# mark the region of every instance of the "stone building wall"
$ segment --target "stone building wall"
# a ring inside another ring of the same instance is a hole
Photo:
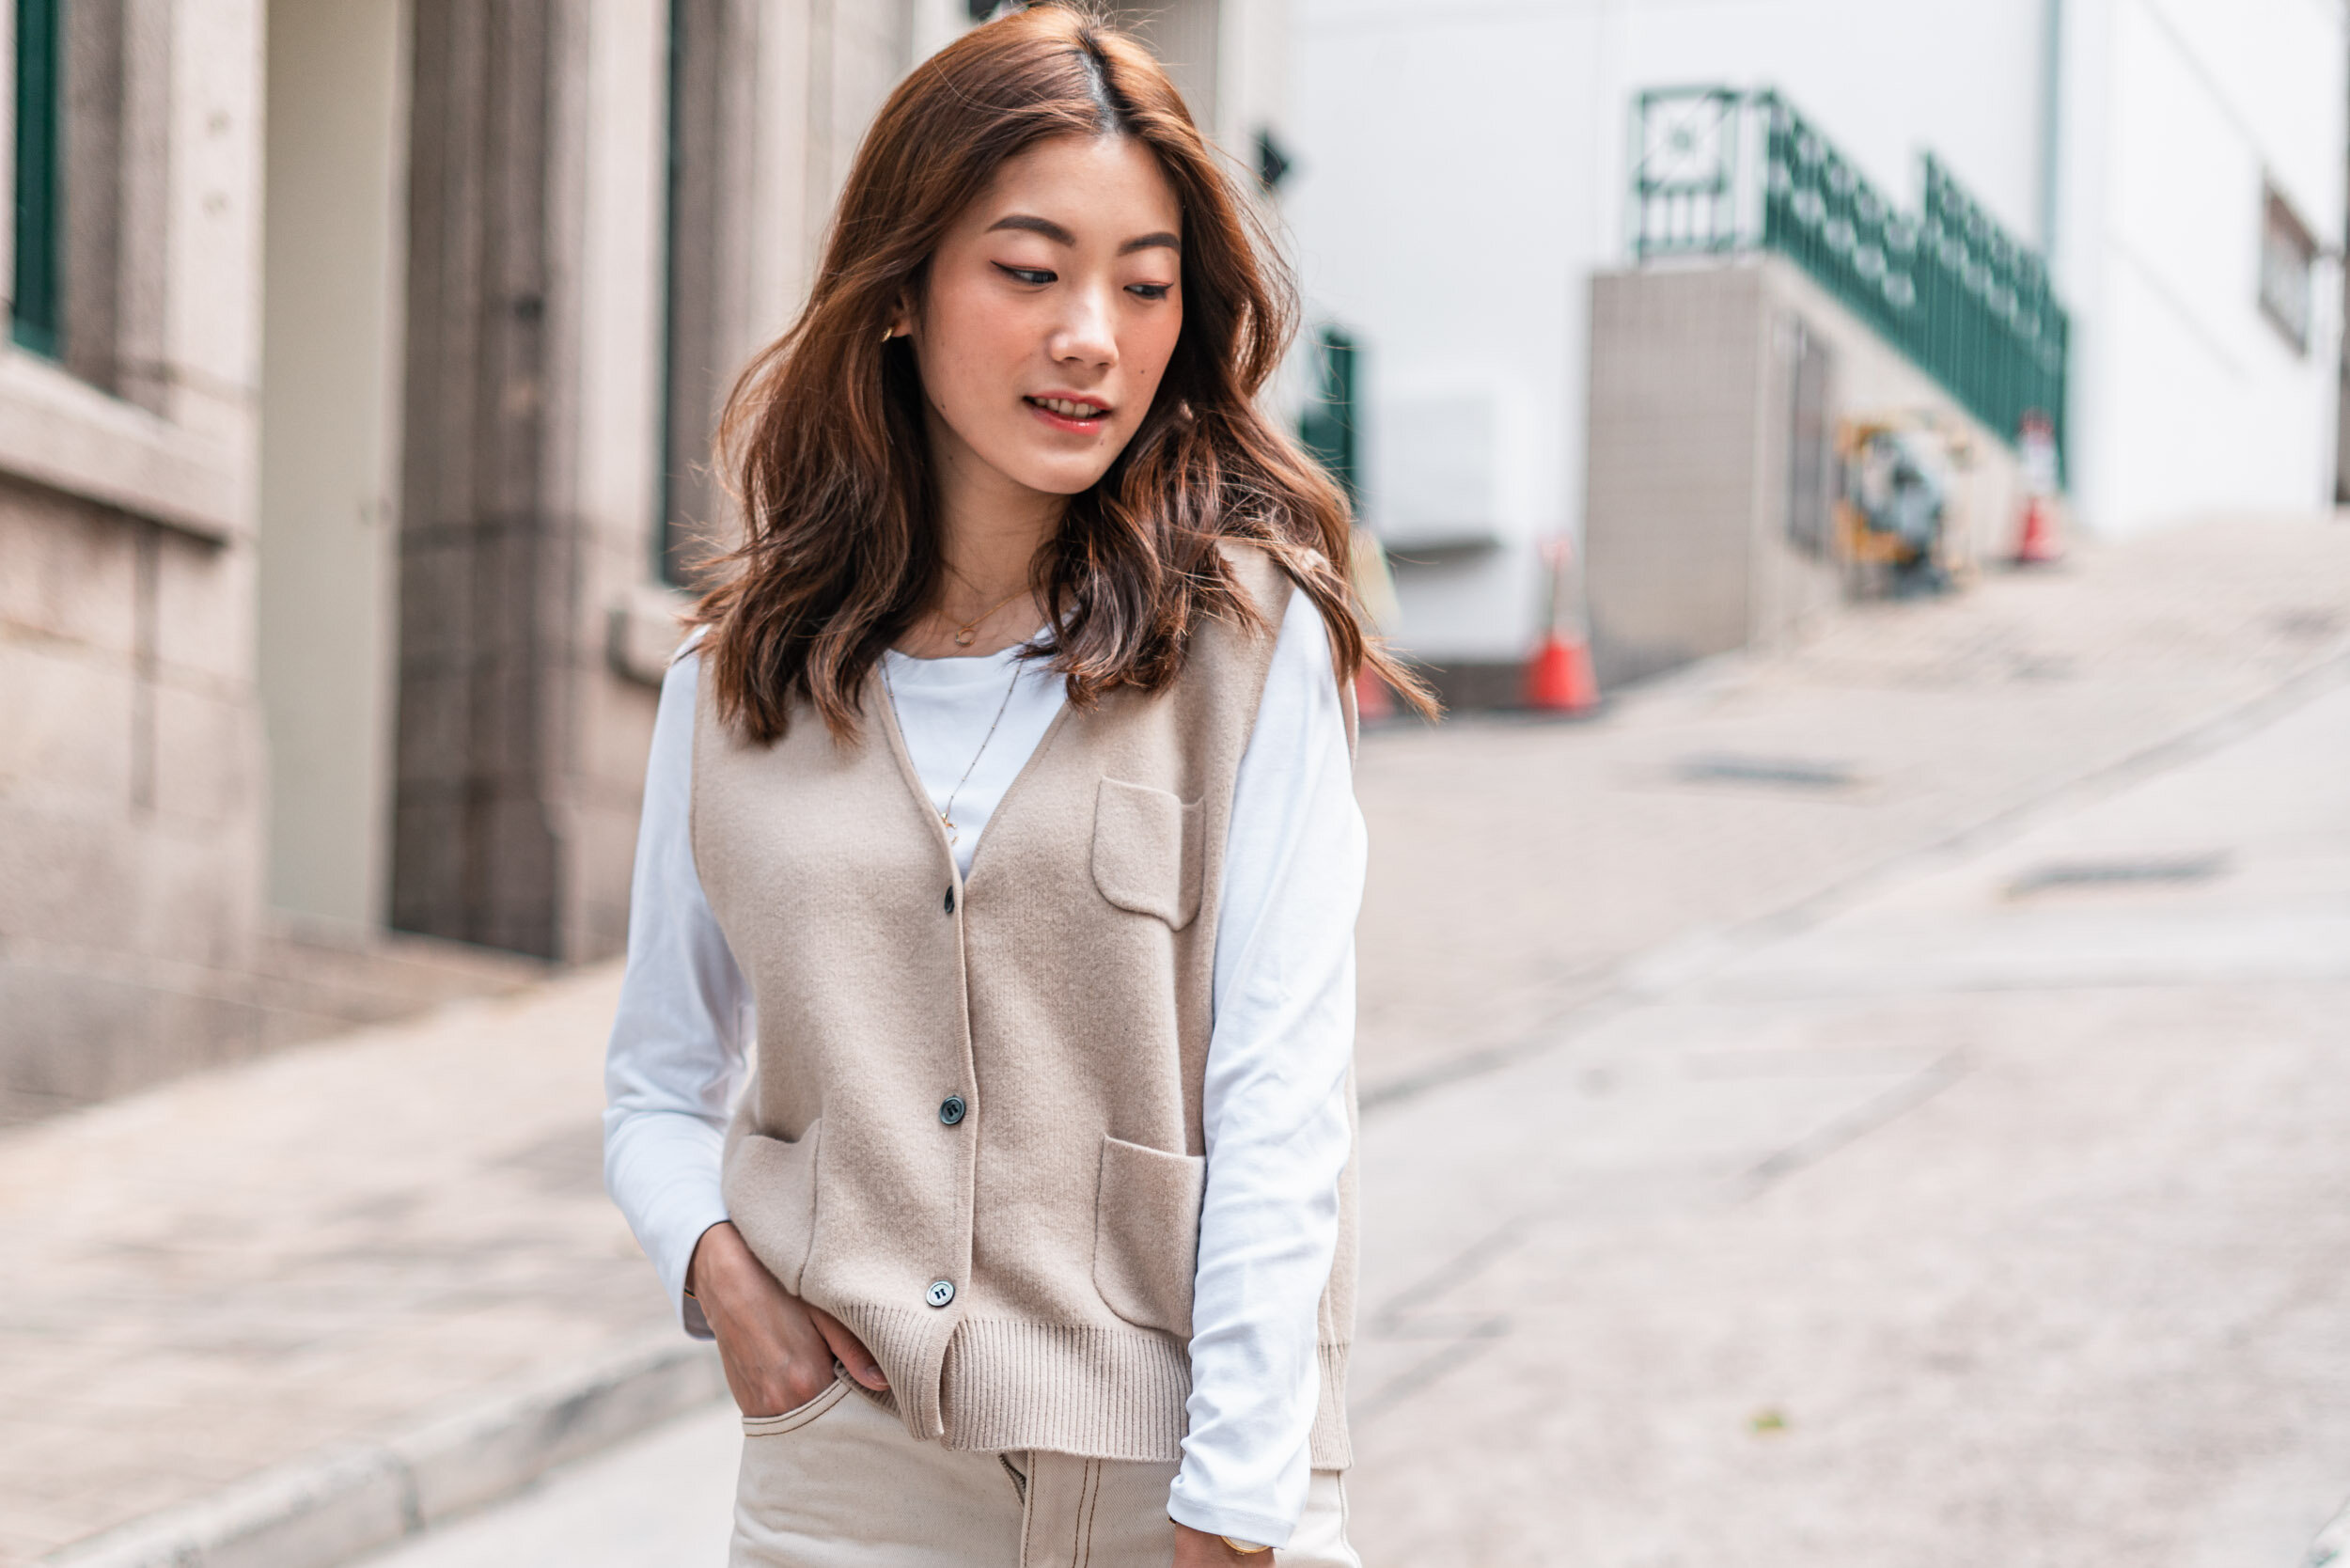
[[[251,981],[261,928],[262,732],[255,692],[253,478],[257,332],[252,309],[259,232],[259,7],[245,0],[131,0],[113,27],[69,31],[65,79],[76,91],[65,128],[68,243],[63,341],[54,356],[0,345],[0,1119],[39,1112],[251,1049],[266,1031]]]
[[[570,962],[607,956],[622,948],[638,797],[657,685],[686,595],[672,584],[675,541],[730,525],[706,455],[717,406],[743,362],[790,321],[856,137],[912,58],[909,6],[687,0],[674,66],[658,9],[598,0],[416,0],[416,91],[411,126],[406,380],[392,908],[399,928]],[[671,70],[683,86],[674,125],[666,116]]]

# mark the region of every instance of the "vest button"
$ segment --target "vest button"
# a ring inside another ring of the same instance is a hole
[[[955,1286],[949,1279],[940,1279],[933,1282],[927,1291],[925,1298],[930,1306],[936,1308],[944,1308],[951,1302],[955,1294]]]
[[[950,1095],[942,1104],[939,1109],[939,1120],[948,1126],[954,1126],[964,1120],[967,1112],[966,1102],[959,1095]]]
[[[944,899],[944,912],[950,916],[954,914],[956,905],[954,888],[950,885],[946,891]]]

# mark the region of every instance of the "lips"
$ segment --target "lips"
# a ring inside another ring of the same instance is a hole
[[[1097,429],[1110,411],[1110,406],[1089,397],[1058,395],[1024,396],[1024,400],[1049,423],[1064,429],[1086,431]]]

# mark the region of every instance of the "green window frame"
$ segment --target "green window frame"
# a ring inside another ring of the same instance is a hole
[[[1316,386],[1300,417],[1300,442],[1342,488],[1351,505],[1360,505],[1357,434],[1356,338],[1337,324],[1325,324],[1316,333],[1313,349]]]
[[[63,306],[63,262],[62,32],[65,0],[17,0],[15,12],[14,231],[10,335],[16,344],[54,359],[61,351]]]

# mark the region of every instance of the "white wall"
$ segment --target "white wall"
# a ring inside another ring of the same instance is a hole
[[[1300,165],[1288,206],[1311,306],[1357,328],[1366,345],[1369,518],[1402,493],[1389,461],[1427,421],[1432,399],[1483,387],[1501,411],[1490,487],[1496,549],[1449,564],[1402,569],[1405,645],[1436,660],[1521,657],[1542,599],[1533,541],[1580,525],[1589,275],[1625,261],[1632,98],[1644,87],[1713,83],[1777,86],[1889,196],[1915,205],[1919,154],[1933,149],[2016,236],[2043,243],[2049,176],[2043,137],[2047,0],[1300,0],[1293,123]],[[2211,505],[2310,504],[2330,460],[2331,384],[2325,344],[2293,366],[2255,307],[2259,169],[2270,165],[2322,239],[2339,238],[2344,57],[2340,0],[2066,0],[2058,281],[2077,319],[2076,497],[2093,523],[2150,516],[2157,493]],[[2161,308],[2101,242],[2108,202],[2125,203],[2110,226],[2181,267],[2200,315],[2194,329],[2149,326]],[[2186,90],[2159,64],[2172,37],[2202,59]],[[2147,214],[2139,185],[2182,179],[2178,198]],[[2224,338],[2239,368],[2224,383],[2204,340]],[[2159,235],[2164,224],[2193,231],[2183,247]]]
[[[1255,138],[1261,128],[1270,128],[1277,140],[1287,147],[1292,140],[1288,121],[1292,73],[1291,44],[1293,28],[1292,0],[1219,0],[1217,122],[1209,132],[1246,170],[1255,167]]]
[[[2344,76],[2350,51],[2339,0],[2077,0],[2069,38],[2066,185],[2057,275],[2075,314],[2073,472],[2076,510],[2087,526],[2120,534],[2208,514],[2318,510],[2331,505],[2339,288],[2329,263],[2312,280],[2316,320],[2308,352],[2297,353],[2258,308],[2264,177],[2276,183],[2323,245],[2339,246],[2343,230]]]
[[[1604,116],[1596,109],[1599,8],[1590,3],[1405,5],[1369,0],[1302,0],[1292,134],[1298,164],[1284,199],[1309,309],[1353,327],[1361,339],[1366,514],[1376,525],[1400,478],[1386,469],[1389,431],[1430,402],[1479,392],[1514,416],[1514,432],[1496,432],[1491,523],[1505,547],[1458,565],[1408,570],[1402,640],[1417,651],[1444,657],[1507,658],[1516,654],[1536,602],[1531,541],[1568,523],[1578,477],[1583,318],[1582,279],[1603,245],[1596,174]]]

